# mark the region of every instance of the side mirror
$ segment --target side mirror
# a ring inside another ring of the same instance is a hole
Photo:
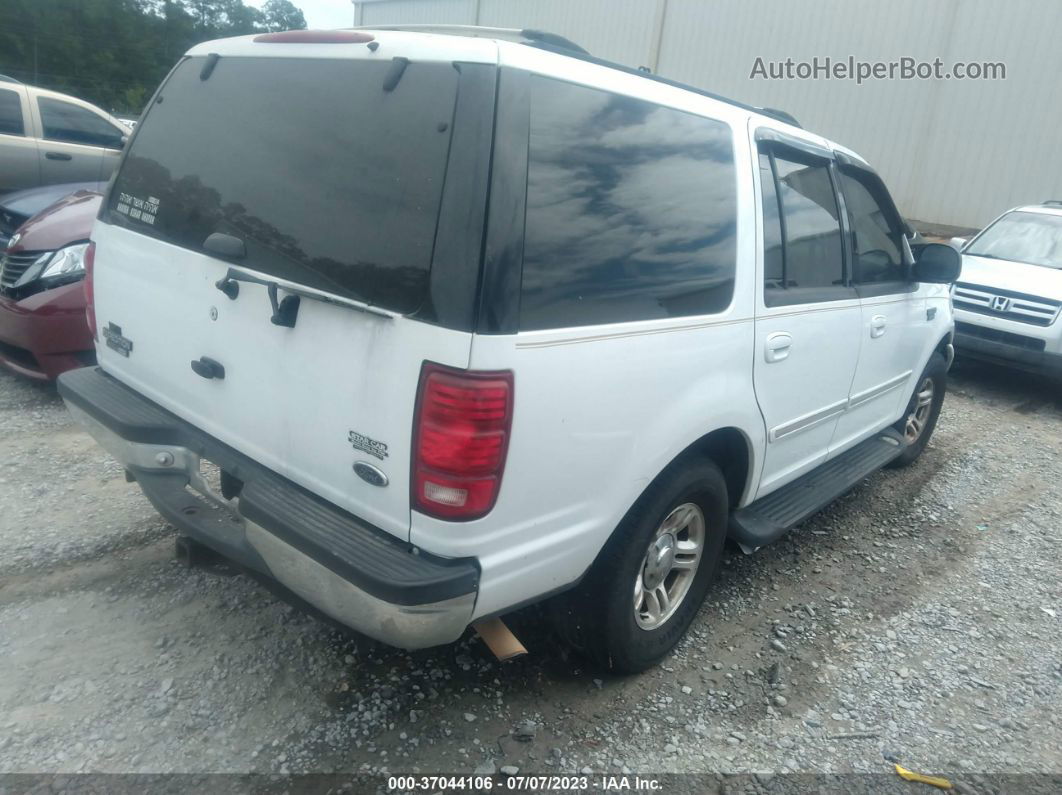
[[[962,258],[959,252],[950,245],[935,243],[930,243],[922,247],[914,264],[912,275],[916,281],[924,283],[951,284],[958,280],[961,273],[962,263]]]
[[[952,237],[949,241],[949,245],[961,252],[964,246],[969,242],[969,238],[961,237]]]

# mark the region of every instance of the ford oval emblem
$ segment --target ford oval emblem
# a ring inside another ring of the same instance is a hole
[[[379,487],[386,487],[389,482],[387,475],[375,466],[363,461],[354,462],[353,468],[355,473],[363,480],[371,485]]]

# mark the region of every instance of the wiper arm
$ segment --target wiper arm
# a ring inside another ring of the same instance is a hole
[[[266,285],[272,309],[271,322],[276,325],[290,328],[294,328],[300,303],[300,295],[294,294],[285,296],[282,300],[278,300],[278,286],[277,282],[254,276],[234,269],[230,267],[225,277],[216,282],[216,287],[233,301],[239,296],[239,281]]]
[[[294,327],[300,297],[339,305],[369,314],[392,319],[400,316],[396,313],[353,299],[343,297],[281,279],[269,279],[244,270],[230,266],[225,276],[214,285],[231,300],[235,300],[240,292],[238,282],[260,284],[267,287],[273,311],[272,322],[277,325]],[[281,289],[290,294],[278,301],[278,292]]]

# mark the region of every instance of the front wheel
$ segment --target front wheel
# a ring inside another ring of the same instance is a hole
[[[621,523],[582,584],[565,597],[562,610],[568,636],[604,668],[619,673],[635,673],[654,665],[672,649],[689,628],[719,567],[727,528],[728,501],[725,481],[716,464],[706,460],[690,460],[676,464],[646,491]]]
[[[947,386],[947,361],[941,353],[934,353],[919,379],[904,416],[892,427],[904,436],[905,450],[887,466],[894,467],[908,466],[920,457],[934,431],[942,406]]]

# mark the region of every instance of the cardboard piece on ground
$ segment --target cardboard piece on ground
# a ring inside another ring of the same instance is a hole
[[[528,654],[527,650],[506,626],[500,618],[496,617],[477,622],[473,626],[477,633],[500,662]]]

